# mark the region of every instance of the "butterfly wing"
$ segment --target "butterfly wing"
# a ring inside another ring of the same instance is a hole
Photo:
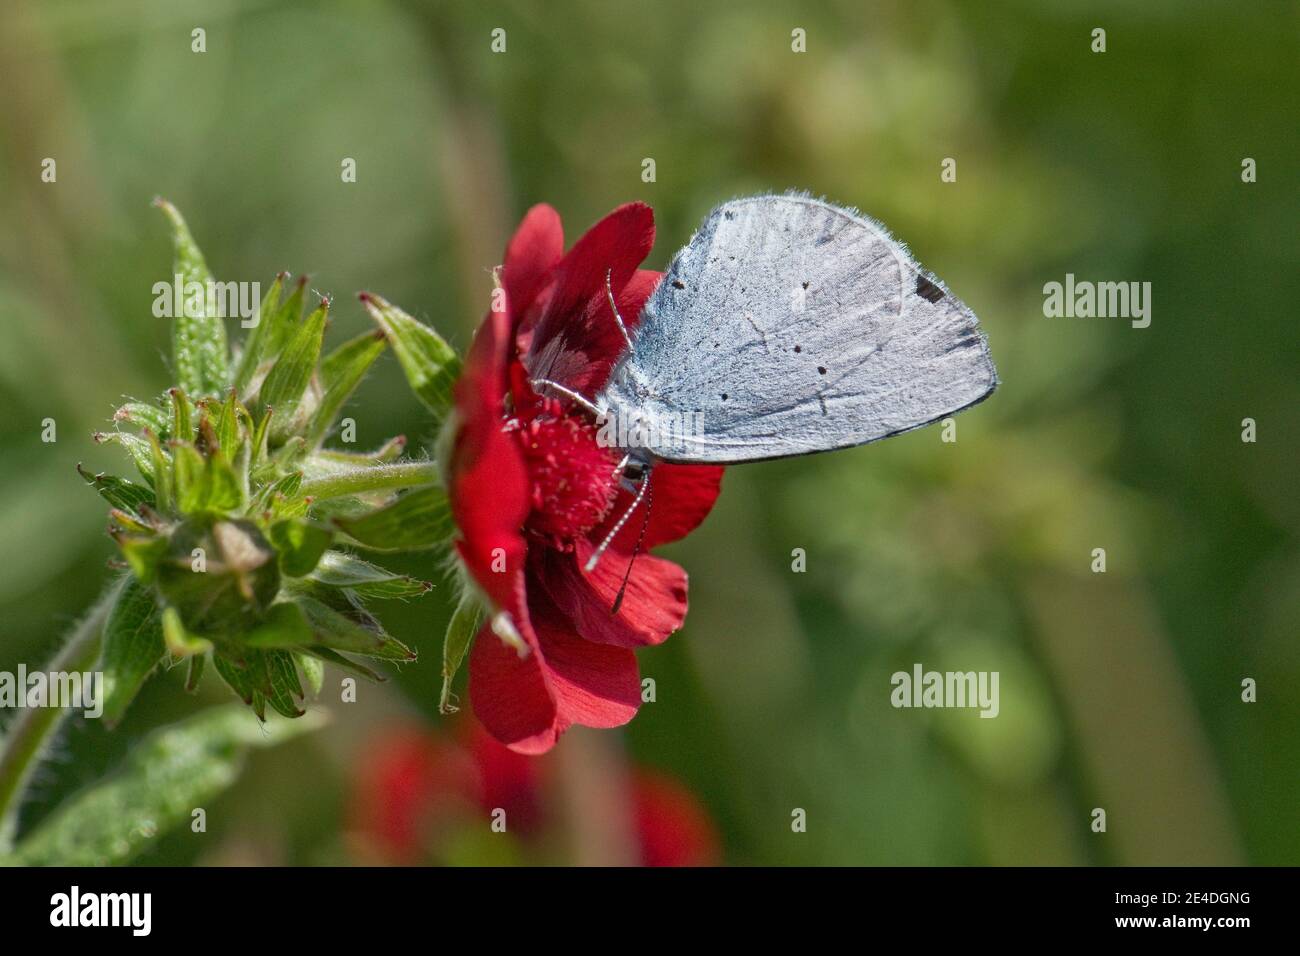
[[[790,456],[865,444],[936,421],[987,398],[999,382],[985,340],[971,311],[912,260],[878,223],[856,213],[801,194],[742,198],[717,207],[675,260],[643,311],[630,357],[658,412],[697,413],[695,433],[675,435],[671,447],[649,448],[661,457],[677,462],[726,464]]]

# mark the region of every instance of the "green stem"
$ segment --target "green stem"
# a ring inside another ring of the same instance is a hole
[[[0,854],[9,851],[16,828],[20,797],[27,785],[40,755],[70,711],[54,707],[29,707],[20,709],[5,734],[0,752]],[[90,611],[72,631],[60,652],[49,664],[48,670],[65,672],[84,671],[93,667],[99,657],[104,625],[127,579],[123,577],[107,589]]]
[[[438,471],[434,462],[406,462],[395,464],[352,469],[303,481],[299,493],[318,500],[356,494],[430,484],[438,480]]]

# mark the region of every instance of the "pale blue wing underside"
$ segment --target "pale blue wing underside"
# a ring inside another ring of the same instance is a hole
[[[987,398],[999,382],[985,341],[973,313],[916,263],[882,226],[857,213],[804,195],[788,194],[737,199],[717,207],[673,262],[642,314],[633,336],[633,349],[620,362],[603,397],[614,413],[658,416],[697,413],[693,428],[647,450],[669,461],[723,464],[791,456],[864,444],[936,421]]]

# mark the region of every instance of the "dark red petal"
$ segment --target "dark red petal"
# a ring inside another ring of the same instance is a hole
[[[511,608],[516,590],[521,587],[526,545],[520,529],[529,511],[529,484],[521,452],[513,436],[502,432],[502,400],[506,385],[506,365],[513,350],[507,312],[490,312],[475,337],[455,393],[458,428],[450,463],[448,487],[452,513],[461,534],[456,547],[476,581],[500,608]]]
[[[522,753],[543,753],[551,748],[564,728],[560,727],[555,697],[550,686],[543,658],[532,628],[526,625],[518,629],[530,647],[530,653],[522,658],[486,625],[475,638],[470,657],[470,696],[475,715],[492,735],[512,749]]]
[[[680,539],[699,526],[711,510],[719,494],[724,468],[717,466],[658,463],[651,470],[649,495],[649,520],[641,546],[644,551]],[[605,521],[590,533],[590,540],[599,543],[634,501],[634,492],[621,490]],[[626,523],[610,547],[630,554],[636,544],[645,516],[638,510]]]
[[[582,353],[590,361],[610,358],[610,341],[603,326],[613,321],[607,310],[589,309],[597,297],[606,297],[606,272],[611,272],[610,283],[618,297],[654,244],[653,210],[641,203],[630,203],[617,208],[585,233],[555,268],[555,284],[532,336],[526,362],[532,375],[571,385],[565,375],[580,367],[564,357],[569,353]],[[557,369],[564,358],[564,367]]]
[[[540,594],[519,629],[531,651],[522,659],[486,626],[476,637],[470,659],[470,695],[475,714],[492,735],[516,752],[536,755],[548,751],[571,724],[602,728],[624,725],[635,715],[640,703],[639,672],[634,654],[629,650],[592,643],[572,634],[565,622]]]
[[[624,725],[635,716],[641,701],[639,671],[635,655],[631,650],[593,643],[571,633],[560,623],[543,620],[536,629],[550,673],[551,686],[555,692],[561,730],[573,724],[596,728],[610,728]]]
[[[604,386],[616,361],[626,349],[626,342],[609,307],[608,296],[602,287],[601,295],[591,298],[579,328],[586,329],[585,343],[580,350],[563,352],[557,356],[550,378],[590,398]],[[663,274],[652,270],[638,270],[626,284],[615,292],[615,301],[625,325],[630,331],[636,327],[645,304],[657,286]]]
[[[580,540],[571,554],[536,548],[529,564],[534,587],[541,584],[561,613],[569,618],[580,635],[589,641],[626,648],[660,644],[683,624],[687,610],[687,577],[682,568],[672,562],[646,554],[639,555],[633,564],[624,597],[617,614],[610,613],[630,560],[630,553],[608,550],[590,573],[582,569],[594,549],[590,543]]]
[[[550,205],[538,204],[530,209],[507,245],[501,277],[506,292],[515,331],[519,331],[538,296],[552,280],[554,270],[563,257],[563,230],[559,214]]]

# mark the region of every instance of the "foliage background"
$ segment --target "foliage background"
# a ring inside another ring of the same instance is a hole
[[[632,760],[680,775],[706,802],[732,863],[1300,863],[1300,744],[1296,334],[1297,7],[1214,2],[825,2],[260,2],[256,0],[7,0],[0,20],[0,386],[0,543],[0,670],[41,663],[105,578],[104,507],[73,465],[120,470],[118,457],[88,440],[123,395],[152,396],[165,386],[166,324],[151,317],[152,284],[171,272],[167,230],[148,200],[161,193],[183,209],[218,278],[268,282],[276,270],[312,271],[314,289],[339,295],[331,342],[366,327],[351,292],[369,287],[422,317],[463,348],[486,307],[490,270],[520,214],[538,200],[559,208],[571,238],[617,203],[640,198],[655,207],[659,239],[649,264],[660,269],[714,203],[745,192],[802,187],[880,217],[981,315],[1005,384],[993,400],[959,419],[957,444],[941,444],[937,428],[836,455],[733,469],[714,516],[671,554],[692,572],[692,608],[685,631],[640,658],[659,693],[621,738]],[[447,724],[436,713],[439,645],[449,606],[435,596],[382,610],[392,632],[425,656],[319,733],[253,760],[242,783],[209,812],[209,838],[167,837],[144,862],[336,862],[346,859],[346,797],[361,749],[393,721]],[[26,812],[29,821],[108,766],[146,730],[195,708],[176,671],[153,679],[118,733],[74,723]],[[919,661],[932,668],[1001,671],[1001,717],[891,709],[889,674]],[[1064,276],[1152,282],[1154,322],[1044,319],[1041,287]],[[363,446],[403,430],[418,444],[431,438],[391,356],[352,404]],[[621,737],[573,738],[572,760]],[[958,182],[940,183],[940,159],[958,158]],[[58,184],[39,181],[43,157],[58,158]],[[1089,52],[1092,27],[1107,28],[1108,53]],[[490,54],[489,32],[507,28],[508,53]],[[1108,550],[1107,574],[1089,573],[1092,548]],[[808,53],[790,53],[791,28],[807,29]],[[1108,810],[1107,834],[1089,832],[1089,811]],[[791,808],[808,810],[808,833],[790,832]],[[1240,702],[1240,681],[1258,680],[1259,703]],[[342,157],[357,159],[358,182],[340,183]],[[1259,182],[1240,182],[1244,156],[1258,160]],[[1256,445],[1239,440],[1245,416],[1260,423]],[[43,418],[58,420],[58,443],[40,443]],[[192,27],[207,29],[207,53],[190,52]],[[790,572],[793,547],[807,549],[808,573]],[[658,182],[641,182],[642,158],[656,159]],[[437,572],[417,556],[406,568],[427,578]]]

